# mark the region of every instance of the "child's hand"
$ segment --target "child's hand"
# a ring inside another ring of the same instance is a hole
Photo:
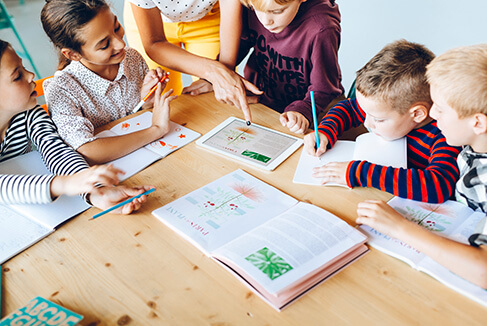
[[[292,132],[299,134],[304,134],[308,129],[309,125],[309,121],[300,113],[293,111],[287,111],[289,112],[285,112],[280,115],[280,121],[282,125],[287,127]]]
[[[51,197],[57,197],[63,195],[69,195],[71,196],[93,191],[95,189],[95,185],[100,184],[106,186],[111,186],[119,184],[119,174],[124,174],[124,172],[111,164],[109,165],[105,165],[95,166],[72,175],[64,176],[59,175],[54,178],[51,183]]]
[[[316,133],[313,131],[305,136],[304,139],[304,150],[310,155],[314,156],[319,157],[324,153],[326,152],[328,143],[329,142],[327,137],[323,134],[319,132],[318,133],[320,143],[320,147],[316,150]]]
[[[141,99],[145,97],[149,92],[159,81],[165,75],[165,71],[162,68],[158,67],[157,68],[149,71],[146,75],[144,79],[143,84],[141,88]],[[152,107],[154,102],[155,96],[153,95],[146,101],[142,108],[147,109]],[[166,78],[161,81],[162,85],[162,89],[164,89],[166,85],[170,78]]]
[[[346,178],[346,174],[347,168],[350,162],[332,162],[319,167],[313,169],[313,177],[322,179],[322,184],[329,183],[333,183],[343,185],[347,185]]]
[[[375,200],[367,200],[358,204],[356,223],[368,225],[378,231],[395,238],[400,238],[401,225],[405,223],[409,223],[409,221],[396,211],[393,208],[383,201]]]
[[[210,92],[214,90],[212,84],[207,81],[203,79],[199,79],[191,84],[191,85],[184,88],[183,87],[182,94],[184,94],[197,95]]]
[[[173,92],[172,88],[161,96],[163,86],[160,83],[157,88],[155,93],[155,97],[153,109],[152,123],[152,127],[158,128],[159,134],[160,134],[159,138],[165,135],[169,130],[170,102],[178,97],[169,95]]]
[[[136,187],[118,186],[116,187],[105,187],[97,188],[90,193],[90,200],[93,205],[103,210],[105,210],[123,201],[140,194],[154,187],[148,186]],[[144,195],[121,207],[111,212],[121,214],[129,214],[139,209],[146,200],[148,196]]]

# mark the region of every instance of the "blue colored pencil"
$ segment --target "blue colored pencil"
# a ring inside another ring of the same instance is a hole
[[[155,191],[155,188],[152,188],[140,194],[130,198],[114,206],[95,215],[91,218],[93,219],[97,218],[116,209],[125,205],[133,201],[134,199],[139,198],[144,195],[147,195]]]
[[[310,91],[310,96],[311,100],[312,110],[313,121],[316,139],[316,149],[318,149],[320,145],[318,130],[317,118],[316,111],[315,101],[314,96],[314,92],[312,91]]]

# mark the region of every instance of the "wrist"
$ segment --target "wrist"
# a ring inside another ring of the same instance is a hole
[[[204,73],[203,73],[201,78],[207,81],[212,84],[213,84],[212,80],[215,74],[219,74],[221,70],[229,69],[222,63],[214,60],[209,59],[205,59],[207,60],[207,69],[205,69]]]
[[[64,176],[60,176],[58,175],[53,178],[50,184],[50,193],[52,198],[55,198],[60,196],[64,194],[64,186],[66,177]]]

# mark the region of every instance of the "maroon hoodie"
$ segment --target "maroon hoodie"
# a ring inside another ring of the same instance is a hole
[[[295,111],[304,115],[309,121],[311,127],[312,115],[309,91],[313,90],[318,113],[323,109],[335,98],[343,93],[343,88],[341,84],[341,75],[337,55],[340,43],[340,15],[337,4],[332,0],[309,0],[302,3],[295,18],[284,30],[277,34],[269,32],[260,22],[252,10],[244,8],[243,19],[243,29],[239,54],[239,58],[243,58],[252,47],[254,50],[250,57],[244,70],[245,78],[265,92],[260,98],[261,103],[279,112]]]

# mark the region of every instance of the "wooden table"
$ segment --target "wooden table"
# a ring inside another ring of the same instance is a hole
[[[91,209],[68,222],[51,235],[9,261],[2,266],[3,315],[10,313],[38,295],[53,301],[85,316],[82,325],[299,325],[375,324],[470,325],[487,324],[487,309],[455,292],[426,275],[413,269],[404,263],[374,249],[364,257],[322,284],[279,313],[265,303],[239,282],[235,277],[168,228],[151,215],[152,211],[238,168],[242,168],[247,172],[298,199],[324,208],[354,225],[357,204],[366,198],[389,199],[390,195],[374,189],[349,189],[333,187],[318,187],[294,184],[292,180],[301,148],[273,172],[263,171],[202,149],[191,143],[129,179],[125,183],[130,185],[153,184],[158,188],[138,213],[129,216],[107,215],[96,220],[87,220],[99,210]],[[197,97],[183,96],[172,102],[171,119],[203,134],[210,130],[229,116],[243,116],[236,108],[216,102],[211,93]],[[277,113],[261,105],[252,105],[253,121],[258,124],[287,132],[279,123]]]

